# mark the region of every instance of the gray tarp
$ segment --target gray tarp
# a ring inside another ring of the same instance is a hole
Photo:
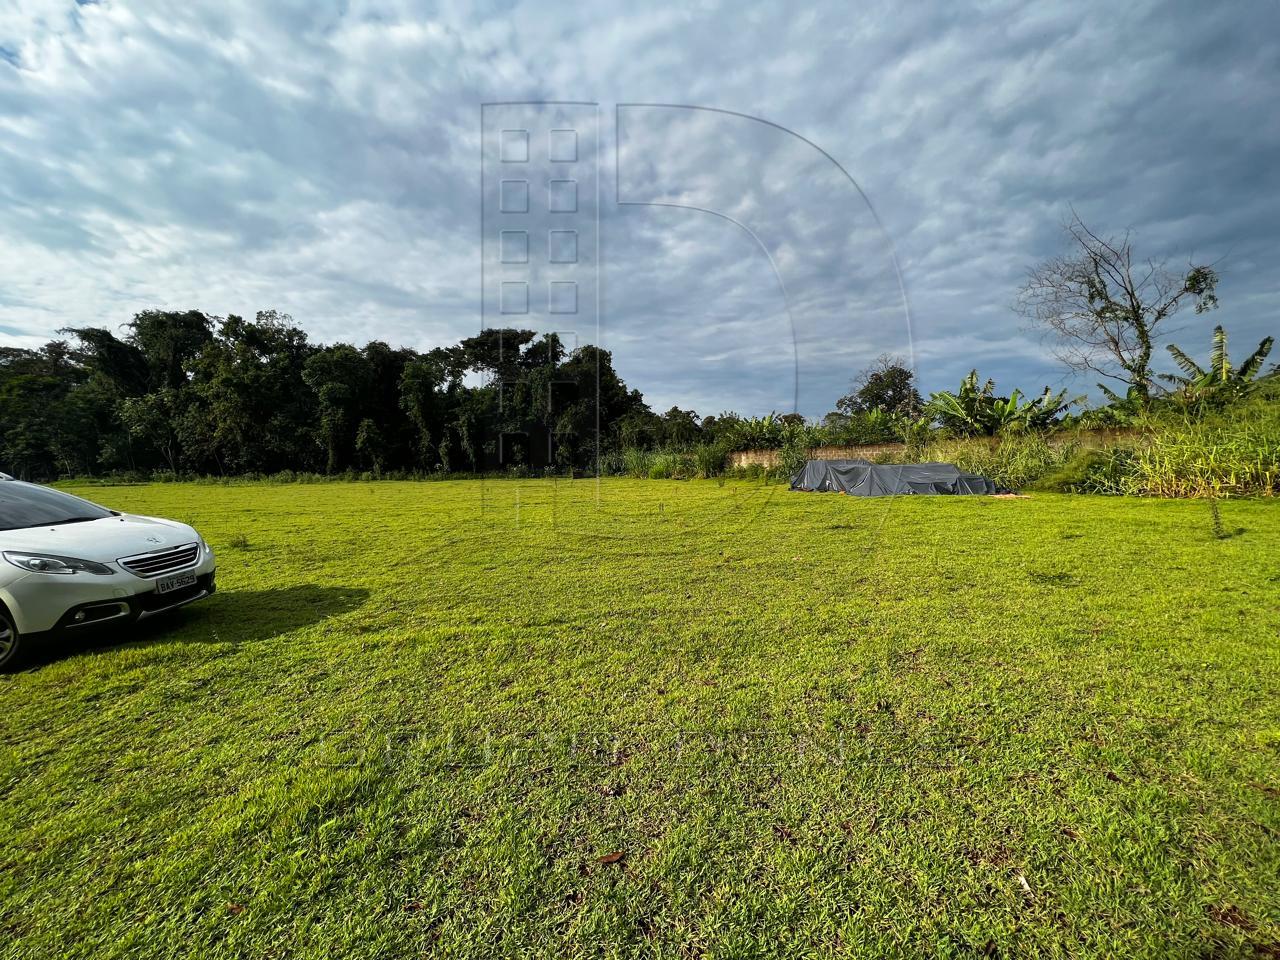
[[[993,494],[1005,491],[987,478],[960,471],[955,465],[943,463],[899,464],[875,464],[862,460],[810,460],[792,477],[791,490],[837,492],[860,496],[877,496],[907,494]]]

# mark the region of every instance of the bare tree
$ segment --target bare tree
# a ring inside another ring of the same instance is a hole
[[[1217,307],[1216,286],[1219,276],[1211,265],[1189,265],[1185,273],[1171,271],[1163,261],[1148,260],[1135,266],[1129,232],[1118,238],[1103,238],[1091,231],[1074,212],[1064,227],[1071,248],[1066,254],[1044,261],[1029,270],[1027,282],[1020,291],[1015,309],[1055,342],[1054,355],[1076,372],[1090,372],[1128,385],[1141,403],[1147,402],[1154,379],[1151,366],[1153,348],[1163,334],[1162,324],[1188,303],[1193,303],[1196,314]]]

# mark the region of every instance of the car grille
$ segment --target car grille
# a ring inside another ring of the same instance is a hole
[[[196,584],[164,594],[158,594],[152,591],[136,596],[133,601],[140,612],[146,614],[169,609],[198,598],[211,591],[212,586],[209,575],[198,577]]]
[[[197,562],[199,555],[199,544],[192,543],[161,551],[120,559],[122,567],[137,576],[144,578],[154,578],[191,567]]]

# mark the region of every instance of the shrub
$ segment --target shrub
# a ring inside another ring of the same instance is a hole
[[[768,472],[766,468],[760,464],[753,463],[746,466],[732,468],[726,472],[726,475],[736,479],[759,482],[765,478]]]
[[[1131,448],[1113,446],[1102,448],[1078,448],[1074,454],[1054,468],[1049,470],[1042,478],[1029,485],[1030,489],[1048,492],[1077,493],[1119,494],[1124,492],[1124,481],[1130,470],[1133,452]]]
[[[653,457],[649,468],[648,479],[659,480],[663,480],[672,479],[674,475],[674,463],[670,457],[660,455]]]
[[[829,414],[821,426],[816,445],[850,446],[894,443],[900,440],[903,432],[911,421],[880,409],[858,410],[848,414]]]
[[[896,457],[901,460],[935,459],[948,461],[1013,488],[1028,487],[1044,491],[1174,497],[1274,496],[1280,492],[1280,402],[1266,393],[1210,417],[1176,416],[1167,410],[1145,417],[1142,432],[1127,436],[1079,434],[1051,442],[1035,433],[987,440],[940,441]]]
[[[807,460],[811,446],[810,438],[798,432],[788,436],[781,449],[779,464],[777,470],[780,479],[790,479],[803,467]]]
[[[698,478],[710,478],[723,472],[726,452],[719,444],[700,444],[693,449],[693,458]]]
[[[921,417],[913,420],[904,420],[900,422],[898,438],[906,445],[909,450],[918,452],[929,442],[933,435],[931,421],[926,417]]]
[[[692,455],[673,451],[660,451],[652,455],[648,475],[648,479],[689,479],[695,476],[697,470]]]
[[[649,478],[655,455],[650,451],[634,447],[628,447],[622,453],[622,472],[631,477],[639,479]]]
[[[627,473],[622,451],[614,449],[602,451],[598,463],[598,468],[601,475],[610,476],[621,476]]]

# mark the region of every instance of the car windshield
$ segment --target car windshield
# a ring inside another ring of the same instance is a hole
[[[116,515],[114,512],[75,497],[50,488],[13,481],[0,481],[0,530],[8,530],[80,522],[100,519]]]

